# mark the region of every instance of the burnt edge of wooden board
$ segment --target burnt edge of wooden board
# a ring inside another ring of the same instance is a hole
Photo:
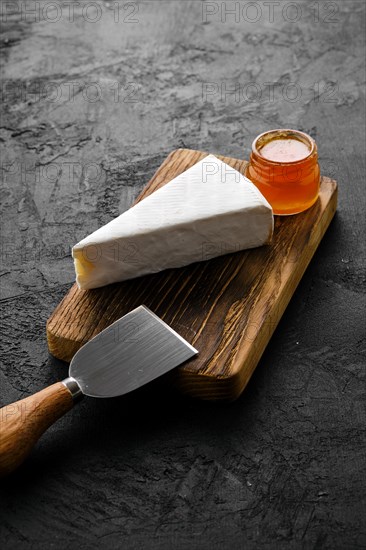
[[[84,343],[123,314],[144,302],[196,347],[203,329],[211,346],[219,340],[219,345],[212,351],[209,345],[203,347],[211,350],[205,360],[205,352],[168,375],[170,381],[183,392],[202,399],[227,400],[235,399],[242,392],[250,378],[266,346],[336,210],[337,198],[337,183],[327,178],[322,178],[320,198],[311,209],[294,217],[276,217],[274,242],[269,246],[225,256],[177,270],[172,270],[90,291],[80,291],[75,284],[53,313],[47,324],[47,334],[50,352],[58,358],[68,361]],[[178,280],[184,281],[183,288],[193,282],[194,290],[197,278],[212,287],[212,270],[219,278],[230,272],[229,282],[233,287],[234,281],[243,273],[243,266],[249,274],[243,282],[244,287],[250,288],[249,297],[240,286],[240,299],[219,305],[219,299],[214,303],[215,311],[224,313],[212,323],[213,309],[209,311],[196,331],[192,318],[192,329],[176,322],[174,313],[159,309],[170,291],[171,309],[174,303],[171,294],[182,290],[173,287]],[[209,153],[180,149],[171,153],[139,196],[136,203],[206,156]],[[147,303],[143,298],[146,287],[161,286],[155,294],[166,291],[159,303]],[[247,162],[216,155],[222,160],[243,173]],[[130,287],[142,297],[135,303],[126,295]],[[91,312],[98,311],[97,321],[83,316],[91,307]],[[253,267],[257,262],[261,269],[260,278]],[[117,314],[122,297],[124,301],[124,309]],[[277,295],[273,294],[274,282],[278,288]],[[259,287],[261,291],[260,295],[254,293]],[[219,368],[218,356],[223,364]],[[265,292],[268,299],[262,300]],[[168,176],[170,168],[174,173]],[[272,267],[277,264],[277,271]]]

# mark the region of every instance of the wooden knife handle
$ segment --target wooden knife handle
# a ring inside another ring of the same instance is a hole
[[[18,467],[28,455],[39,438],[46,429],[73,407],[74,401],[71,392],[62,382],[58,382],[31,396],[4,407],[0,411],[0,477],[7,475]]]

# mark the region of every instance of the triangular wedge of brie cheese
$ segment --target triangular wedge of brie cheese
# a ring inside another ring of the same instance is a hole
[[[160,271],[169,268],[175,268],[245,249],[256,247],[270,242],[273,231],[273,213],[270,205],[255,186],[248,179],[213,155],[209,155],[170,182],[147,197],[118,217],[85,238],[73,247],[72,254],[74,258],[77,284],[82,289],[90,289]]]

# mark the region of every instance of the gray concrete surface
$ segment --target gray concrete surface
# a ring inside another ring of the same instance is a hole
[[[68,368],[48,355],[44,322],[75,279],[69,246],[127,208],[171,149],[185,146],[247,159],[254,136],[268,128],[295,127],[309,132],[318,142],[322,172],[339,180],[339,211],[277,329],[245,393],[228,407],[189,401],[156,384],[128,397],[109,401],[87,400],[49,431],[25,465],[1,485],[1,548],[22,548],[225,549],[365,549],[365,516],[365,175],[363,159],[365,148],[364,60],[365,5],[363,1],[307,2],[205,2],[198,1],[62,2],[16,0],[1,3],[2,53],[1,162],[2,297],[1,404],[23,397],[65,376]]]

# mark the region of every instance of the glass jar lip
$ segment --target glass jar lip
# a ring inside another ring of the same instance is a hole
[[[260,134],[253,140],[252,145],[252,152],[262,159],[267,163],[278,165],[278,164],[285,165],[293,165],[297,164],[302,163],[307,160],[313,155],[316,150],[316,144],[312,137],[304,132],[297,130],[287,128],[278,129],[268,130]],[[282,134],[287,137],[291,135],[300,136],[302,141],[306,143],[310,146],[309,154],[305,157],[298,160],[285,162],[281,161],[276,161],[268,159],[260,154],[260,149],[256,148],[259,140],[264,138],[264,136],[272,134],[277,137]]]

